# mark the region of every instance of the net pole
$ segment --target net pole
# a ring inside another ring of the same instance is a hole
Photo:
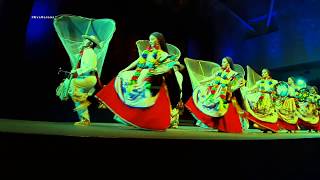
[[[202,74],[204,77],[204,72],[200,61],[198,61],[198,63],[200,67]]]

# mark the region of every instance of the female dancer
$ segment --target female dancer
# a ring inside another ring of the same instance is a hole
[[[201,81],[199,85],[195,88],[192,96],[186,104],[187,109],[189,109],[193,116],[199,121],[209,127],[217,129],[222,132],[239,133],[243,132],[239,114],[243,114],[240,108],[234,95],[234,92],[241,87],[244,86],[244,81],[242,77],[238,72],[234,71],[234,65],[232,59],[229,57],[224,57],[222,61],[221,67],[214,73],[214,75]]]
[[[293,77],[289,77],[287,83],[288,84],[287,95],[283,97],[278,98],[281,99],[280,105],[278,109],[278,113],[279,117],[278,121],[279,125],[279,128],[289,130],[287,131],[291,133],[293,131],[299,130],[298,123],[297,125],[298,119],[298,113],[296,103],[298,101],[299,89],[296,85],[295,83],[295,79]]]
[[[170,103],[169,94],[165,82],[165,74],[171,71],[176,66],[181,66],[174,55],[168,54],[167,44],[164,37],[161,33],[155,32],[149,36],[149,44],[151,45],[142,52],[140,57],[127,67],[120,72],[115,79],[114,79],[106,86],[102,90],[96,94],[96,97],[114,113],[117,117],[117,118],[129,124],[143,129],[156,130],[166,130],[170,125],[172,108]]]
[[[319,98],[318,91],[316,86],[312,86],[309,91],[308,97],[300,99],[298,108],[299,116],[298,124],[301,128],[308,129],[310,133],[312,130],[317,131],[319,130],[319,114],[317,104],[317,99]]]
[[[252,87],[247,87],[247,91],[245,93],[245,99],[244,104],[245,102],[246,111],[248,112],[247,116],[248,120],[254,123],[254,127],[262,130],[265,132],[270,131],[275,132],[279,130],[277,120],[278,116],[275,105],[276,105],[275,100],[276,100],[275,93],[276,95],[275,87],[278,81],[273,79],[272,78],[268,69],[262,69],[262,79],[255,82]],[[248,66],[248,74],[250,70]],[[247,77],[250,78],[250,76]]]

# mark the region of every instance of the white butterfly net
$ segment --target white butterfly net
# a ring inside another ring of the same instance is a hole
[[[82,35],[94,35],[99,39],[101,48],[95,48],[95,52],[97,55],[98,62],[97,63],[98,76],[100,77],[104,62],[105,57],[108,49],[109,43],[115,31],[115,24],[114,20],[105,18],[103,19],[97,19],[89,18],[78,16],[64,14],[66,15],[60,15],[54,18],[54,26],[57,33],[60,39],[70,58],[72,69],[76,66],[80,58],[80,54],[79,54],[82,45],[83,39]]]
[[[186,65],[187,69],[191,82],[193,90],[199,85],[201,81],[214,75],[216,71],[220,68],[220,65],[216,63],[208,61],[193,59],[189,58],[185,58],[184,61]],[[238,64],[234,64],[234,70],[239,73],[243,78],[245,74],[245,72],[242,66]]]
[[[249,66],[247,66],[247,81],[246,86],[249,88],[253,87],[257,81],[259,81],[261,78],[261,76],[257,73]]]

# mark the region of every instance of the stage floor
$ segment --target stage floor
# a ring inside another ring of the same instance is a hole
[[[297,139],[316,138],[320,138],[320,133],[316,133],[314,132],[310,133],[306,131],[299,131],[296,133],[288,133],[284,131],[281,131],[277,133],[263,133],[259,130],[251,129],[242,134],[222,133],[212,129],[206,129],[194,126],[181,126],[177,129],[169,129],[163,132],[151,131],[143,130],[117,123],[92,123],[92,125],[87,127],[75,126],[69,122],[57,122],[35,121],[4,119],[0,119],[0,132],[3,133],[28,134],[39,135],[46,135],[80,137],[110,138],[119,139],[123,138],[128,139],[134,138],[135,139],[177,139],[200,140],[263,140],[286,139]]]

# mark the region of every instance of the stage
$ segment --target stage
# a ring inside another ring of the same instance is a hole
[[[90,161],[90,168],[98,161],[116,167],[140,167],[139,163],[143,162],[144,166],[165,164],[174,168],[178,167],[190,168],[190,172],[178,172],[188,176],[192,174],[199,176],[199,172],[193,169],[205,162],[210,164],[210,170],[214,167],[237,175],[242,176],[246,179],[261,179],[261,173],[265,173],[265,169],[272,167],[272,173],[263,175],[265,179],[274,178],[274,172],[282,171],[277,177],[283,179],[290,177],[302,179],[319,176],[314,174],[318,168],[319,153],[320,145],[319,141],[320,133],[309,133],[305,131],[290,134],[285,132],[273,133],[263,133],[258,130],[250,130],[242,134],[221,133],[214,130],[205,129],[193,126],[181,126],[177,129],[169,129],[165,132],[147,131],[115,123],[99,123],[93,122],[91,126],[85,127],[74,126],[72,122],[54,122],[0,119],[0,140],[1,146],[0,151],[8,163],[15,162],[24,163],[35,161],[41,164],[54,162],[69,167],[77,167],[83,165],[83,161]],[[16,163],[11,167],[16,167]]]
[[[255,129],[250,129],[242,134],[226,133],[218,132],[212,129],[207,129],[194,126],[180,126],[176,129],[169,129],[165,131],[154,131],[142,130],[131,126],[127,126],[119,123],[97,123],[93,122],[90,126],[76,126],[69,122],[57,122],[35,121],[22,120],[2,119],[0,121],[0,133],[15,134],[44,135],[68,137],[91,138],[118,139],[160,139],[183,140],[274,140],[299,139],[320,138],[320,133],[311,132],[313,133],[302,130],[295,133],[288,133],[285,131],[281,131],[277,133],[262,133],[262,131]]]

